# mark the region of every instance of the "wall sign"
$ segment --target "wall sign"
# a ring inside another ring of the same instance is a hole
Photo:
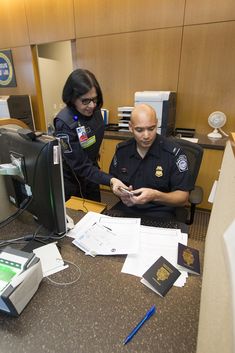
[[[4,51],[0,51],[0,88],[3,87],[15,87],[17,86],[12,57],[11,50],[2,50]]]

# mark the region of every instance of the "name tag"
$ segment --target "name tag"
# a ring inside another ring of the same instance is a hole
[[[94,144],[96,142],[96,138],[95,135],[92,136],[88,138],[85,126],[80,126],[76,128],[77,136],[78,134],[78,139],[80,144],[83,149],[87,148]]]

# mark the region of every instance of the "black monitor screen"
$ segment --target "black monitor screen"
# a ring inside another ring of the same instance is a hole
[[[29,130],[19,129],[6,129],[2,128],[0,131],[0,163],[2,168],[8,164],[17,166],[19,172],[15,175],[5,175],[6,186],[9,199],[17,208],[23,208],[26,203],[27,209],[41,225],[56,235],[60,235],[66,233],[66,220],[63,179],[61,154],[59,141],[54,137],[42,134],[41,135],[33,133],[31,135]]]

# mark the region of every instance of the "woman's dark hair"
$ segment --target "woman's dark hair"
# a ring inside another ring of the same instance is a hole
[[[74,104],[75,100],[88,92],[94,87],[96,90],[98,99],[97,104],[97,108],[101,108],[103,104],[103,97],[101,89],[97,80],[93,73],[87,70],[83,69],[76,69],[71,73],[67,79],[63,89],[62,98],[64,103],[69,107],[74,107]]]

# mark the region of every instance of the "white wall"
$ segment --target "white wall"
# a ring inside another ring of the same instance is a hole
[[[42,92],[43,101],[46,120],[47,127],[51,123],[53,123],[53,119],[55,115],[64,105],[61,97],[62,93],[63,87],[68,76],[73,70],[72,60],[71,43],[69,40],[64,42],[59,42],[46,44],[38,46],[38,58],[40,77]]]

